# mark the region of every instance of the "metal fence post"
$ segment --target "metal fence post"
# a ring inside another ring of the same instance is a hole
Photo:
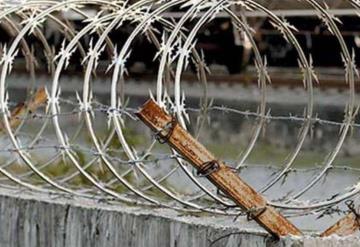
[[[278,237],[288,235],[302,235],[301,231],[298,229],[275,209],[267,204],[267,200],[246,183],[231,169],[222,162],[218,161],[203,145],[196,140],[184,129],[177,123],[176,119],[168,114],[156,104],[153,100],[149,100],[137,114],[140,119],[157,134],[160,140],[164,143],[166,142],[178,152],[197,169],[199,174],[205,176],[219,189],[235,202],[239,206],[247,212],[249,217],[253,219],[260,225],[273,235]]]

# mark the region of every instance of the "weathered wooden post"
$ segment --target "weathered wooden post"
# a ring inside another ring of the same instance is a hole
[[[167,143],[185,158],[197,169],[199,174],[205,176],[218,188],[249,214],[249,216],[269,232],[273,235],[278,237],[288,235],[302,235],[301,231],[298,229],[275,209],[267,204],[267,200],[241,179],[241,178],[222,162],[217,160],[203,145],[196,140],[184,129],[177,123],[176,119],[168,114],[156,104],[153,100],[149,100],[137,114],[140,119],[156,133],[163,143]]]

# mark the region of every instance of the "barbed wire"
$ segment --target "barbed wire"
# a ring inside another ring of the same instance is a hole
[[[344,77],[349,93],[343,120],[333,121],[318,117],[314,111],[314,85],[318,80],[312,57],[307,55],[296,36],[297,30],[288,20],[280,17],[257,1],[202,0],[198,1],[159,1],[143,0],[130,4],[126,1],[82,0],[52,1],[48,0],[32,0],[17,4],[3,3],[0,7],[0,20],[3,28],[11,38],[0,47],[0,94],[1,136],[0,158],[8,159],[0,167],[0,186],[10,186],[14,185],[27,189],[64,195],[92,197],[96,199],[165,207],[188,212],[203,212],[233,216],[240,215],[241,209],[204,179],[197,176],[194,171],[175,150],[155,148],[156,142],[152,135],[141,133],[143,145],[134,145],[125,132],[137,119],[137,107],[129,107],[125,99],[127,67],[136,38],[144,36],[157,50],[153,58],[159,62],[156,85],[156,94],[149,94],[162,107],[173,113],[182,127],[193,131],[194,136],[198,138],[212,114],[233,114],[252,119],[254,125],[247,145],[237,160],[227,160],[234,171],[240,173],[256,166],[247,163],[268,122],[280,121],[300,124],[296,145],[287,158],[268,178],[259,191],[264,193],[288,178],[291,173],[300,172],[293,166],[306,145],[306,140],[314,125],[338,127],[339,133],[337,142],[323,162],[323,166],[306,168],[303,173],[311,173],[304,180],[311,179],[306,185],[278,200],[268,201],[271,205],[285,211],[289,217],[312,214],[321,215],[347,212],[337,207],[346,200],[356,197],[360,191],[360,181],[327,199],[310,200],[301,199],[334,169],[356,173],[360,169],[351,167],[336,167],[334,163],[352,130],[360,126],[355,120],[359,110],[355,98],[355,79],[358,75],[354,55],[342,36],[338,17],[334,16],[326,4],[320,4],[314,0],[302,0],[311,8],[315,10],[325,27],[338,41],[344,65]],[[206,66],[204,53],[196,49],[197,37],[201,29],[222,13],[227,13],[236,31],[244,36],[251,45],[260,90],[258,111],[254,111],[213,104],[208,94],[207,75],[210,69]],[[257,29],[250,25],[243,11],[233,11],[237,9],[262,12],[279,35],[294,48],[298,56],[299,70],[302,76],[307,100],[303,116],[293,115],[272,115],[267,100],[267,89],[272,81],[268,72],[268,63],[254,38]],[[13,68],[24,57],[30,76],[30,82],[23,105],[10,98],[8,80]],[[204,87],[199,107],[188,107],[182,88],[182,74],[192,62],[196,66],[199,83]],[[107,71],[112,80],[108,105],[95,100],[92,82],[101,59],[106,52],[109,58]],[[75,100],[62,95],[60,77],[73,63],[83,68],[82,93],[74,92]],[[40,55],[33,50],[29,37],[38,41],[44,51],[51,87],[36,93],[36,57]],[[56,50],[45,36],[47,21],[52,22],[54,30],[64,36],[64,40]],[[126,26],[133,27],[122,44],[111,38],[111,32]],[[182,180],[191,181],[191,193],[185,193],[180,186],[175,186],[169,181],[180,175]],[[74,25],[64,16],[64,12],[76,14],[84,21],[81,27]],[[176,6],[184,10],[184,15],[176,21],[165,15]],[[360,8],[358,1],[348,0],[358,13]],[[88,13],[86,8],[96,8],[99,12],[95,16]],[[26,129],[30,121],[36,121],[37,129]],[[106,131],[95,126],[96,121],[107,126]],[[40,159],[37,154],[50,152]],[[70,117],[79,120],[66,123]],[[80,63],[72,61],[79,55]],[[64,171],[56,171],[55,166],[61,167]],[[263,165],[264,169],[273,167]],[[170,90],[174,91],[170,97]]]
[[[344,125],[344,121],[337,121],[324,119],[316,116],[310,119],[303,116],[296,115],[291,113],[284,115],[278,114],[272,116],[270,107],[265,115],[263,115],[257,111],[247,110],[241,110],[236,108],[223,105],[212,105],[205,107],[208,114],[212,112],[219,112],[223,114],[232,114],[239,115],[245,118],[263,119],[269,122],[274,121],[296,122],[301,123],[310,120],[312,124],[316,124],[340,127]],[[76,108],[67,112],[63,111],[57,114],[36,112],[29,113],[27,116],[14,116],[13,119],[24,120],[50,119],[56,116],[63,117],[70,116],[74,116],[87,112],[83,109],[81,109],[81,105],[77,102],[70,99],[60,99],[60,101]],[[86,111],[96,113],[102,113],[107,115],[111,112],[116,112],[117,114],[125,116],[132,120],[138,121],[138,117],[134,114],[138,111],[138,108],[128,107],[113,108],[109,105],[103,104],[95,101],[92,105],[91,110]],[[185,106],[184,112],[200,114],[204,111],[204,108],[186,107]],[[353,128],[359,128],[360,124],[355,122],[354,122],[349,125]],[[14,102],[9,104],[9,106],[15,106],[19,104]]]

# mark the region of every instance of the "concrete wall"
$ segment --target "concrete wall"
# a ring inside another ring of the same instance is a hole
[[[105,204],[93,200],[64,198],[41,194],[32,194],[22,191],[16,191],[0,189],[0,246],[15,246],[28,247],[51,246],[57,247],[98,246],[124,246],[149,247],[170,246],[175,247],[210,246],[211,241],[232,232],[239,232],[218,242],[212,246],[327,246],[360,246],[360,240],[356,237],[341,239],[334,237],[326,239],[319,239],[308,237],[301,239],[286,238],[279,241],[275,241],[253,223],[248,223],[242,219],[234,223],[228,219],[220,217],[206,216],[202,217],[186,216],[172,210],[156,209]]]

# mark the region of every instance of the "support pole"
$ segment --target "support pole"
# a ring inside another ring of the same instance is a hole
[[[16,106],[11,112],[10,124],[11,128],[15,128],[19,126],[23,120],[21,118],[25,117],[29,113],[34,113],[37,109],[45,104],[47,100],[47,96],[44,87],[40,87],[36,92],[29,102],[25,103],[21,103]],[[0,123],[0,132],[4,130],[4,126]]]
[[[290,222],[272,207],[267,204],[267,200],[246,183],[232,170],[223,163],[219,161],[200,143],[196,140],[184,129],[177,123],[176,119],[168,114],[156,104],[153,100],[148,100],[137,114],[142,121],[156,133],[162,143],[167,143],[179,153],[197,169],[199,174],[208,178],[213,184],[230,198],[240,207],[247,212],[249,217],[253,219],[270,233],[277,237],[288,235],[302,235],[301,231]]]
[[[346,203],[348,207],[351,212],[346,215],[346,216],[342,218],[333,225],[323,232],[320,236],[323,237],[329,236],[335,234],[342,237],[351,235],[360,230],[360,207],[355,208],[353,201],[348,201]]]

